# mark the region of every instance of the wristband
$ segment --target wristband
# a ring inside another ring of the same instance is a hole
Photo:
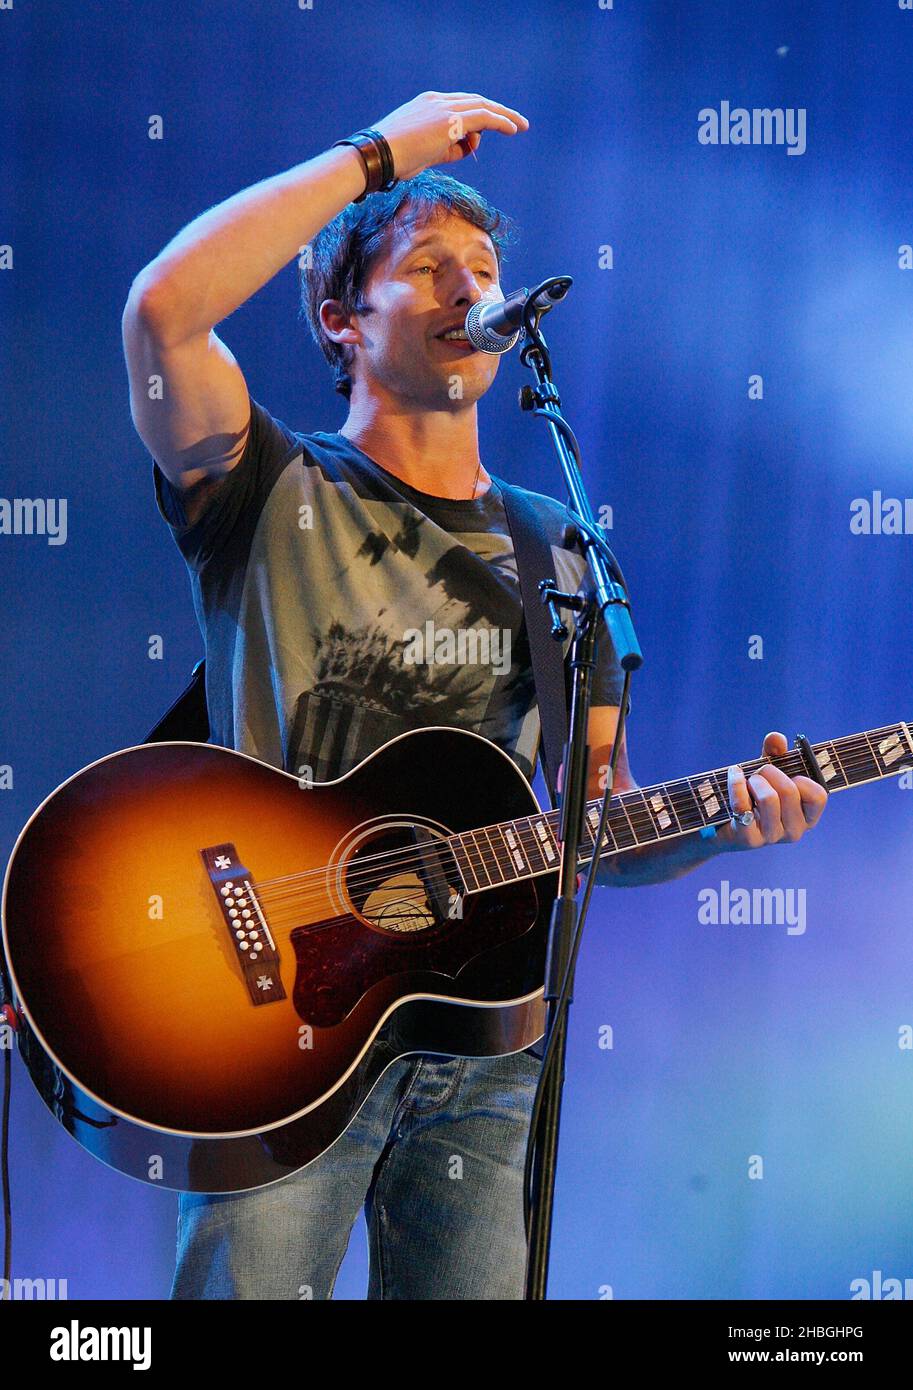
[[[380,191],[390,191],[399,181],[395,176],[392,152],[384,136],[374,129],[355,132],[352,136],[334,142],[332,148],[344,145],[350,145],[356,149],[361,159],[365,171],[366,185],[364,192],[352,201],[362,203],[369,193]]]

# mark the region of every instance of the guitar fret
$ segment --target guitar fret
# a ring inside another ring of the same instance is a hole
[[[905,724],[899,723],[838,740],[831,745],[838,757],[840,747],[848,756],[840,760],[846,786],[853,786],[866,782],[892,776],[913,766],[913,760],[907,750],[907,745],[913,745],[909,730]]]
[[[677,822],[681,831],[699,830],[704,824],[704,820],[701,810],[690,783],[687,779],[682,788],[682,792],[687,792],[687,796],[678,796],[677,803],[670,796]]]
[[[558,868],[559,858],[556,839],[553,833],[549,818],[545,815],[532,820],[531,824],[540,846],[545,860],[549,868]]]
[[[471,852],[470,856],[479,887],[491,886],[491,879],[486,867],[486,863],[477,841],[477,832],[471,831],[465,834],[463,838],[468,840],[467,853]]]
[[[620,807],[621,813],[620,817],[614,808],[610,806],[609,821],[616,845],[620,848],[633,847],[638,843],[636,833],[628,809],[628,799],[629,793],[623,793],[616,799],[615,806]]]
[[[714,775],[719,796],[725,811],[730,811],[728,768],[715,770]],[[733,764],[741,769],[746,781],[763,766],[767,759],[757,758]]]
[[[832,742],[830,746],[837,761],[841,775],[843,776],[845,787],[849,787],[851,784],[838,750],[837,742]]]
[[[873,747],[867,731],[864,736],[871,754],[871,764],[875,770],[875,775],[880,775],[881,769],[877,754]],[[853,777],[854,784],[857,781],[870,780],[865,774],[869,771],[864,762],[860,770],[862,775]]]
[[[530,868],[533,873],[548,867],[541,843],[536,835],[532,825],[531,818],[527,818],[523,823],[525,835],[526,853]],[[533,853],[536,857],[537,867],[534,868]]]
[[[479,888],[480,884],[467,849],[463,842],[463,835],[452,835],[449,841],[457,867],[462,876],[465,887],[468,891]],[[465,862],[465,867],[461,862],[457,852],[458,848]],[[470,873],[475,883],[470,883],[468,876]]]
[[[668,784],[663,783],[663,787],[668,799],[669,807],[675,819],[679,831],[689,828],[686,823],[688,813],[690,808],[686,803],[686,807],[680,807],[676,805],[675,794],[670,791]],[[680,814],[680,810],[684,812],[686,819],[684,822]]]
[[[677,834],[681,828],[665,784],[658,784],[661,790],[654,791],[649,803],[659,828],[660,835]]]
[[[595,850],[596,836],[599,826],[601,814],[601,802],[588,803],[587,811],[584,822],[589,842],[587,847],[590,857]],[[619,848],[612,826],[612,817],[613,803],[610,803],[609,813],[606,819],[606,832],[601,853],[606,854],[614,852]]]
[[[702,828],[706,823],[706,819],[704,813],[702,799],[699,797],[694,784],[694,779],[688,777],[685,781],[693,803],[694,811],[696,818],[695,829]]]
[[[656,838],[655,827],[652,816],[646,804],[642,790],[636,789],[625,794],[626,806],[635,840],[638,845],[648,843]]]
[[[721,802],[717,788],[713,785],[712,774],[703,776],[695,786],[696,798],[705,824],[713,824],[725,807],[725,803]]]
[[[660,837],[653,811],[647,799],[646,789],[637,789],[634,794],[635,798],[634,808],[637,813],[641,828],[638,836],[640,843],[648,843],[653,842]]]
[[[507,846],[517,878],[528,874],[530,870],[528,858],[523,850],[518,827],[508,824],[503,828],[502,833]]]
[[[515,879],[519,876],[506,841],[504,830],[499,824],[495,826],[486,828],[486,833],[494,851],[496,861],[502,880],[506,882],[511,878]],[[494,830],[500,838],[500,843],[491,836]]]
[[[903,741],[896,729],[892,731],[879,741],[877,748],[877,756],[886,773],[890,774],[895,768],[895,764],[907,756]]]
[[[476,831],[476,840],[479,847],[491,883],[503,882],[503,876],[496,852],[486,826]]]
[[[603,857],[726,822],[729,817],[728,767],[616,794],[609,803],[601,853]],[[551,811],[450,836],[455,863],[469,892],[556,871],[561,860],[557,836],[560,812]],[[913,769],[913,734],[909,725],[903,722],[811,746],[824,785],[832,791]],[[580,863],[591,862],[602,809],[602,797],[586,803],[580,837]],[[769,761],[781,766],[793,777],[807,767],[799,747],[775,758],[756,758],[738,764],[747,780]]]
[[[581,830],[578,854],[578,862],[589,863],[592,859],[596,845],[596,834],[599,826],[600,814],[600,804],[591,802],[586,804]],[[614,847],[613,839],[608,823],[606,829],[607,833],[602,845],[602,851],[604,855],[612,852]]]
[[[813,749],[822,776],[827,787],[835,777],[842,777],[844,785],[849,785],[848,780],[840,762],[835,745],[826,743],[821,745],[815,745]]]

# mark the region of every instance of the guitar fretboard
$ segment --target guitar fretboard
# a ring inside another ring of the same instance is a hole
[[[729,818],[727,767],[614,795],[607,818],[603,857],[701,830],[705,826],[725,824]],[[468,893],[557,870],[560,858],[558,839],[559,811],[550,811],[453,835],[448,840]],[[913,738],[907,723],[902,722],[810,746],[829,793],[913,770]],[[790,775],[812,775],[812,768],[799,747],[779,756],[738,763],[747,777],[768,762]],[[579,863],[582,867],[592,858],[602,805],[602,798],[587,802]]]

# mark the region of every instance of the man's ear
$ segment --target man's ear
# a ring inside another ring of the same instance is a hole
[[[346,315],[340,301],[332,299],[322,301],[318,312],[321,325],[329,338],[338,344],[361,344],[361,332],[351,321],[350,317]]]

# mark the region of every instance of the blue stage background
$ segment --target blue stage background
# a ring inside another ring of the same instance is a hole
[[[449,168],[516,218],[523,233],[503,272],[506,290],[558,272],[574,275],[572,297],[547,322],[565,409],[579,436],[594,504],[612,506],[612,539],[631,587],[645,664],[633,683],[631,767],[641,785],[758,755],[768,729],[821,740],[913,717],[909,637],[913,535],[852,534],[852,500],[911,496],[913,271],[901,267],[913,234],[909,125],[913,88],[913,13],[890,0],[837,3],[524,3],[472,0],[451,8],[366,0],[281,2],[17,0],[0,14],[0,243],[14,248],[13,267],[0,274],[2,496],[68,498],[67,543],[0,534],[0,763],[13,768],[13,786],[0,792],[0,855],[4,863],[28,814],[63,779],[108,751],[138,742],[201,655],[185,568],[154,508],[150,459],[131,426],[119,317],[133,277],[183,224],[235,191],[308,158],[426,89],[478,91],[520,109],[532,123],[526,136],[483,138],[480,157]],[[595,895],[572,1020],[550,1292],[559,1299],[849,1297],[853,1280],[913,1276],[913,1053],[899,1044],[913,1021],[913,791],[891,780],[834,797],[819,828],[800,844],[718,859],[678,882]],[[85,1155],[50,1118],[15,1058],[12,1165],[16,1275],[67,1279],[70,1298],[166,1298],[173,1261],[176,1196],[136,1184]],[[292,266],[220,327],[256,398],[297,430],[337,429],[345,416],[325,365],[298,318]],[[487,467],[539,491],[562,493],[546,431],[515,405],[526,373],[513,353],[479,411]],[[807,930],[700,924],[698,891],[722,883],[805,890]],[[698,112],[721,105],[806,110],[807,148],[699,144]],[[358,1222],[336,1296],[363,1298],[367,1256]],[[150,634],[164,637],[164,660],[147,659]],[[164,117],[164,140],[146,136],[154,114]]]

